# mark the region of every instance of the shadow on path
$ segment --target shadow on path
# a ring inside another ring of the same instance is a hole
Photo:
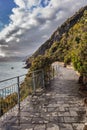
[[[38,93],[38,95],[34,95],[31,99],[28,97],[27,98],[24,102],[23,104],[22,102],[23,107],[21,111],[18,116],[14,116],[14,115],[9,119],[7,118],[1,125],[1,130],[83,130],[84,123],[87,121],[85,112],[86,113],[85,109],[83,105],[82,99],[83,99],[79,93],[78,94],[79,85],[77,82],[78,76],[73,69],[64,68],[64,67],[60,65],[57,70],[56,73],[55,79],[51,81],[51,85],[48,90],[45,90],[43,94]]]

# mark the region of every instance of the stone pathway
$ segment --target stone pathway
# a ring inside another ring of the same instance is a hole
[[[50,87],[49,85],[49,89],[45,90],[45,92],[41,94],[42,93],[38,93],[38,94],[33,96],[32,98],[28,97],[26,99],[23,103],[22,101],[22,107],[21,111],[18,115],[14,114],[14,112],[9,112],[9,114],[7,114],[12,116],[6,117],[1,123],[1,130],[83,130],[84,124],[87,121],[85,108],[82,101],[83,99],[79,93],[78,94],[79,85],[77,82],[78,77],[73,69],[65,68],[62,66],[58,66],[56,73],[57,75],[53,81],[52,80]],[[15,109],[15,113],[17,113],[16,110],[18,109]]]

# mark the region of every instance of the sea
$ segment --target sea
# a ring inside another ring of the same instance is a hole
[[[25,66],[25,62],[0,62],[0,81],[10,78],[22,75],[27,73],[28,70],[24,68]]]
[[[17,79],[18,76],[23,75],[25,75],[20,77],[20,82],[23,81],[28,71],[29,70],[24,68],[25,66],[25,62],[0,62],[0,96],[3,95],[3,94],[5,90],[8,91],[6,90],[10,91],[10,93],[13,93],[9,90],[14,89],[13,87],[9,87],[15,84],[17,85],[18,80]],[[6,79],[9,79],[12,78],[14,79],[8,80]],[[1,82],[4,80],[5,80],[7,81]],[[15,88],[17,89],[16,86]],[[10,89],[5,89],[8,88]],[[15,78],[13,78],[14,76]],[[9,92],[8,93],[9,96]]]

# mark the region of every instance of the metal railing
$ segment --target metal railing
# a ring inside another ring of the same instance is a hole
[[[42,70],[39,70],[31,72],[29,74],[28,73],[26,77],[26,74],[11,78],[1,81],[0,82],[0,116],[1,116],[9,110],[13,108],[16,104],[18,108],[18,113],[20,110],[20,102],[24,99],[29,95],[31,94],[35,94],[37,90],[37,89],[41,89],[44,88],[45,84],[44,79],[44,71]]]

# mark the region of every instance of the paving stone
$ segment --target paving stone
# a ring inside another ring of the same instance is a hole
[[[19,124],[17,123],[24,124],[31,123],[32,119],[33,118],[29,118],[23,117],[24,118],[20,118],[18,121],[18,117],[15,123],[14,121],[14,123]]]
[[[43,112],[47,112],[47,108],[46,107],[44,108],[43,106],[42,110]]]
[[[49,121],[50,117],[50,115],[45,113],[41,113],[41,117],[46,120]]]
[[[49,122],[53,122],[57,123],[58,121],[58,117],[51,117],[53,116],[49,117]]]
[[[51,112],[51,116],[56,117],[58,115],[57,112]]]
[[[66,107],[64,108],[65,112],[69,112],[69,107]]]
[[[27,112],[22,112],[21,114],[22,118],[23,116],[26,117],[33,117],[33,113]]]
[[[49,104],[48,107],[59,107],[61,105],[59,104]]]
[[[74,130],[83,130],[84,126],[85,125],[80,123],[80,125],[78,122],[77,124],[73,124],[73,126]]]
[[[59,106],[59,111],[65,111],[64,107],[60,106],[62,107]]]
[[[58,107],[53,108],[55,107],[49,107],[51,108],[47,108],[48,113],[49,112],[53,112],[58,111]]]
[[[48,124],[47,126],[47,130],[59,130],[59,126],[54,124]]]
[[[69,107],[69,110],[72,111],[78,111],[80,109],[77,107]]]
[[[60,124],[59,126],[59,130],[73,130],[73,129],[72,125],[68,124]]]
[[[78,118],[76,117],[64,117],[65,124],[66,123],[77,123],[78,122]]]
[[[44,123],[44,119],[42,118],[33,118],[32,120],[32,124],[43,124]]]
[[[21,130],[33,130],[35,126],[34,124],[33,126],[30,124],[21,124],[20,129]]]
[[[64,117],[65,124],[66,123],[85,123],[86,119],[87,118],[76,116],[78,117]]]
[[[29,128],[31,129],[24,129],[27,130],[33,130],[33,128]]]
[[[70,111],[70,115],[73,116],[78,116],[77,112],[75,111]]]
[[[66,107],[70,107],[70,105],[66,103],[60,105],[65,108]]]
[[[64,123],[64,117],[57,117],[58,124],[59,123]]]
[[[62,112],[58,112],[58,116],[67,116],[65,117],[70,116],[70,113],[65,111],[63,111],[65,112],[60,111]]]
[[[46,128],[46,126],[41,124],[42,125],[36,125],[34,128],[34,130],[45,130]]]

